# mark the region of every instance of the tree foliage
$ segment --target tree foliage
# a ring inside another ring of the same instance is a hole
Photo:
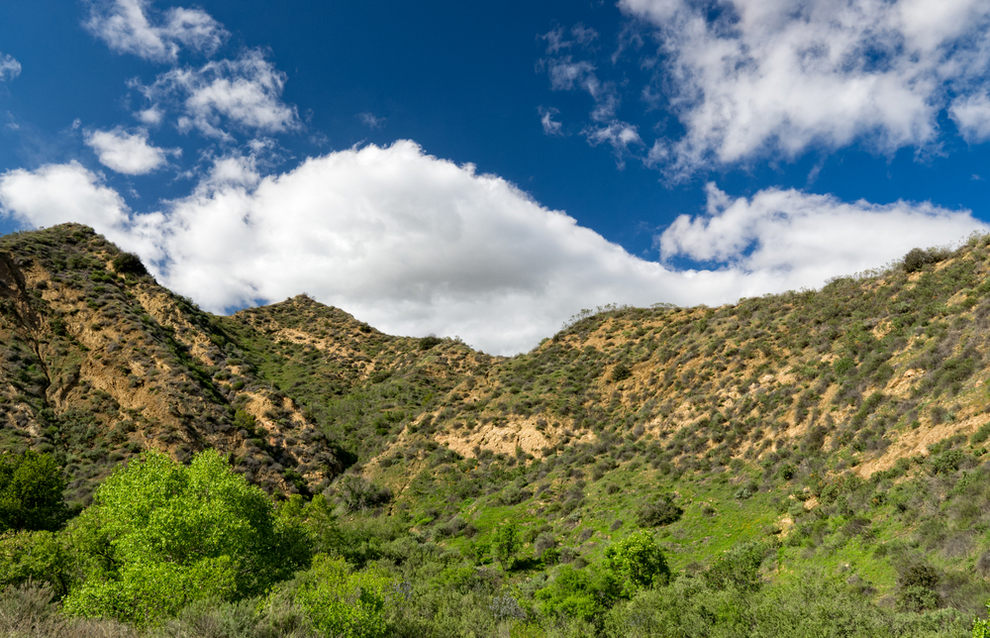
[[[142,625],[173,615],[190,602],[203,599],[234,600],[263,592],[267,587],[291,574],[301,561],[292,530],[279,527],[269,497],[233,472],[226,461],[214,450],[199,453],[186,468],[160,453],[150,451],[109,477],[98,490],[93,504],[75,521],[70,531],[73,544],[77,549],[82,582],[64,600],[67,611],[86,616],[110,616]]]
[[[716,559],[704,574],[704,580],[712,589],[721,590],[731,587],[743,591],[754,591],[760,588],[762,582],[759,574],[759,570],[768,551],[768,546],[758,542],[751,542],[738,544]]]
[[[972,631],[972,638],[990,638],[990,617],[986,618],[981,618],[975,619]],[[987,609],[990,613],[990,602],[987,602]]]
[[[522,544],[519,532],[518,524],[513,521],[506,521],[497,527],[493,535],[491,546],[493,556],[504,569],[510,569]]]
[[[614,574],[621,586],[622,594],[627,597],[632,595],[636,590],[665,585],[670,581],[670,571],[666,559],[653,534],[645,530],[640,530],[608,547],[605,552],[605,565],[607,570]]]
[[[319,555],[314,558],[312,568],[300,576],[300,582],[293,598],[306,612],[316,629],[329,638],[374,638],[387,635],[386,605],[389,593],[395,589],[385,573],[371,567],[357,572],[353,571],[342,558]]]
[[[115,272],[119,274],[147,275],[147,271],[144,265],[138,256],[132,253],[126,252],[121,252],[112,259],[112,266]]]
[[[44,530],[30,531],[25,530],[6,534],[0,538],[0,587],[30,583],[47,583],[53,593],[58,596],[62,596],[68,592],[71,569],[70,553],[59,533]]]
[[[55,530],[64,523],[67,511],[63,496],[65,485],[61,470],[50,455],[29,450],[21,454],[3,454],[0,458],[0,532],[10,529],[27,530]]]

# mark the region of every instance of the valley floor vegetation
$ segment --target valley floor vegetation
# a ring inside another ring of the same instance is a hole
[[[867,499],[873,516],[909,497],[909,491],[887,490],[882,481],[841,486],[830,496],[841,530],[827,518],[807,521],[783,540],[774,535],[735,544],[707,563],[673,570],[657,529],[682,519],[683,511],[667,497],[643,511],[645,525],[606,545],[597,560],[587,562],[525,522],[509,516],[493,525],[484,539],[444,546],[432,535],[355,501],[354,492],[370,489],[355,483],[306,500],[299,495],[277,502],[239,476],[219,453],[205,450],[185,465],[149,451],[116,470],[100,485],[91,504],[74,516],[61,500],[61,472],[47,454],[4,455],[0,460],[0,522],[6,530],[0,540],[0,634],[7,636],[209,636],[213,637],[320,636],[677,636],[987,636],[987,622],[947,605],[943,570],[915,555],[898,565],[894,594],[878,601],[875,586],[858,574],[832,569],[809,545],[859,537],[863,551],[871,551],[871,541],[860,536],[869,522],[840,514],[844,508]],[[972,467],[942,499],[955,509],[990,486],[990,466]],[[786,562],[797,551],[806,560]]]

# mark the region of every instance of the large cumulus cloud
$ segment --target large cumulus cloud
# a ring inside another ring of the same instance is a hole
[[[949,211],[929,204],[901,202],[881,206],[788,190],[767,189],[749,198],[734,198],[710,186],[708,210],[697,216],[682,216],[658,238],[661,260],[638,258],[561,212],[549,209],[503,179],[429,155],[413,142],[401,141],[387,147],[371,145],[308,159],[284,174],[260,175],[251,156],[222,157],[191,194],[156,211],[136,212],[100,176],[77,163],[44,166],[34,171],[16,170],[0,175],[0,210],[29,226],[75,221],[87,223],[145,259],[162,282],[213,311],[280,299],[305,292],[392,333],[456,335],[492,353],[511,353],[529,349],[580,309],[610,303],[718,304],[761,293],[821,285],[830,277],[888,263],[914,246],[952,243],[985,226],[966,211]],[[679,269],[669,265],[675,256],[695,261],[695,268]]]

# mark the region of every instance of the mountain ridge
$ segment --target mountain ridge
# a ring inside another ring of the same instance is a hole
[[[436,542],[484,566],[507,521],[521,529],[519,552],[589,563],[600,561],[608,542],[651,527],[674,569],[693,574],[742,543],[766,543],[778,556],[766,579],[792,578],[804,561],[850,570],[884,599],[900,591],[898,565],[921,561],[943,574],[937,600],[977,613],[990,592],[990,510],[981,477],[990,477],[990,237],[977,237],[953,253],[921,251],[883,272],[834,280],[820,290],[770,295],[719,307],[608,308],[576,320],[526,354],[492,357],[451,338],[389,336],[345,312],[302,295],[228,316],[212,316],[163,288],[89,228],[68,225],[0,238],[0,413],[4,449],[35,448],[57,454],[70,478],[69,495],[81,504],[110,469],[151,446],[182,460],[209,446],[223,451],[238,472],[280,497],[321,494],[348,518],[374,529],[402,529],[418,542]]]
[[[208,409],[205,403],[184,414],[178,404],[196,402],[197,396],[170,400],[167,390],[141,380],[159,371],[180,370],[183,388],[192,384],[229,408],[234,385],[272,385],[280,396],[240,395],[243,407],[276,446],[285,433],[267,413],[283,411],[288,421],[314,430],[313,413],[322,397],[344,395],[362,385],[405,374],[434,394],[419,413],[407,414],[403,430],[437,430],[436,442],[468,458],[483,448],[499,454],[537,454],[565,440],[594,440],[603,429],[591,422],[620,420],[645,433],[670,438],[686,428],[705,429],[704,420],[751,422],[770,395],[786,393],[787,410],[772,410],[773,427],[789,439],[801,438],[827,421],[865,422],[882,403],[900,402],[897,412],[917,411],[916,388],[931,378],[931,371],[914,364],[933,349],[924,331],[904,338],[903,310],[925,296],[923,323],[953,313],[987,325],[989,302],[977,303],[972,291],[938,292],[924,281],[948,271],[947,279],[975,285],[988,272],[984,249],[972,242],[954,256],[910,273],[898,267],[876,277],[838,279],[817,291],[768,296],[714,308],[615,308],[576,320],[529,352],[512,357],[491,357],[449,339],[388,336],[342,310],[301,295],[225,317],[209,315],[157,285],[146,275],[114,273],[112,261],[121,252],[84,226],[68,225],[3,238],[0,242],[0,289],[7,324],[21,331],[40,373],[33,396],[61,414],[78,398],[79,364],[41,353],[68,340],[81,346],[94,389],[113,398],[121,413],[137,411],[156,421],[169,421],[191,447],[200,434],[180,427],[180,415]],[[883,455],[860,454],[857,471],[865,478],[951,434],[971,433],[988,423],[987,401],[969,391],[951,425],[924,413],[916,419],[922,427],[886,442]],[[100,335],[109,314],[153,323],[153,334],[145,342],[172,350],[149,361],[130,353],[112,369],[100,361],[120,347]],[[940,345],[941,359],[986,381],[985,368],[975,364],[976,343]],[[42,421],[27,417],[23,401],[5,411],[8,419],[29,419],[32,436],[39,437]],[[864,370],[873,375],[840,385],[835,377]],[[37,247],[66,252],[69,257],[38,258]],[[857,357],[880,343],[888,346],[863,364]],[[740,454],[765,440],[748,436],[741,440]],[[244,367],[237,355],[253,351],[255,362]],[[286,377],[294,356],[300,359],[294,380]],[[324,366],[317,370],[303,361],[319,356]],[[269,356],[274,352],[291,353],[287,363]],[[852,322],[841,339],[837,320]],[[254,378],[252,368],[261,365],[264,378]],[[477,417],[475,426],[465,424],[465,414]],[[827,432],[822,443],[844,436]],[[722,380],[716,388],[710,376],[716,371]],[[309,405],[309,416],[297,409],[297,403]],[[683,392],[693,383],[706,391]],[[323,479],[344,469],[339,462]],[[963,357],[946,356],[963,348]]]

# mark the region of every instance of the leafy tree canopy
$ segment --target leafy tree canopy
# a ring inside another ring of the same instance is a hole
[[[65,522],[67,510],[63,497],[65,485],[61,470],[50,455],[29,450],[22,454],[0,454],[0,533],[9,529],[24,530],[55,530]]]
[[[613,574],[621,585],[623,595],[629,598],[636,590],[665,585],[670,581],[670,571],[666,559],[653,534],[646,530],[640,530],[608,547],[605,553],[605,568]]]
[[[261,593],[274,583],[290,575],[306,556],[299,550],[298,533],[279,524],[272,503],[262,491],[234,473],[222,455],[212,450],[198,454],[187,468],[158,452],[148,452],[108,478],[96,493],[94,504],[79,516],[70,530],[78,550],[83,582],[72,589],[64,604],[67,611],[87,616],[110,616],[140,624],[149,624],[172,615],[192,601],[204,599],[233,600]]]

